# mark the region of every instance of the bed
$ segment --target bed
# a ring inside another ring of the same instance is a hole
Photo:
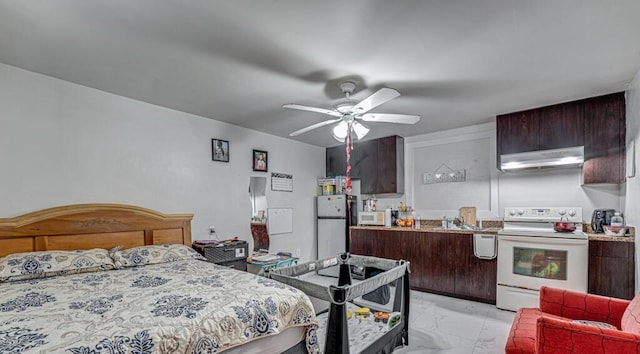
[[[201,256],[191,249],[190,214],[165,214],[135,206],[116,204],[82,204],[48,209],[12,218],[0,219],[0,346],[0,352],[132,353],[182,352],[197,353],[278,353],[319,352],[316,335],[317,321],[310,298],[297,288],[263,277],[231,269],[200,260]]]

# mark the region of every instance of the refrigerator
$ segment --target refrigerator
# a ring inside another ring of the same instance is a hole
[[[320,259],[334,257],[340,253],[349,252],[349,226],[357,224],[357,196],[337,195],[331,195],[327,196],[317,196],[317,258]],[[317,274],[338,277],[339,267],[335,266],[327,269],[319,270]]]

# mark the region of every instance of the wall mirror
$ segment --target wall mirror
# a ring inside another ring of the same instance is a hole
[[[250,179],[249,192],[250,200],[252,207],[252,222],[264,222],[266,218],[267,204],[266,191],[267,177],[255,177],[251,176]]]

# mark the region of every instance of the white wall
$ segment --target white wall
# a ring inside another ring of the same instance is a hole
[[[626,93],[626,116],[627,160],[628,160],[627,169],[626,194],[625,203],[625,220],[628,224],[640,226],[640,180],[637,175],[637,171],[634,171],[638,161],[637,147],[640,141],[640,70],[635,76]],[[636,292],[640,291],[640,279],[638,275],[640,272],[640,246],[638,242],[638,236],[636,236],[636,261]],[[638,231],[636,228],[636,235],[638,235]]]
[[[267,198],[270,207],[294,208],[293,233],[272,236],[270,251],[289,251],[295,253],[300,247],[302,260],[315,259],[315,236],[314,197],[317,192],[316,178],[324,175],[324,149],[107,93],[6,65],[0,63],[0,167],[0,217],[11,217],[49,207],[80,203],[106,202],[132,204],[168,213],[193,213],[192,239],[209,238],[208,227],[214,225],[220,238],[237,237],[252,242],[250,231],[251,207],[248,194],[249,176],[255,175],[268,176]],[[293,174],[294,193],[270,191],[270,174],[252,171],[252,149],[268,150],[268,171]],[[212,161],[211,141],[212,137],[230,141],[230,163]]]
[[[481,125],[423,135],[405,139],[405,168],[407,203],[415,208],[419,215],[423,218],[438,219],[444,216],[457,217],[461,206],[476,206],[478,219],[498,219],[497,202],[497,194],[495,160],[494,154],[495,148],[495,124],[483,124]],[[451,182],[427,184],[423,183],[423,174],[428,173],[438,173],[465,170],[465,180],[460,182]]]

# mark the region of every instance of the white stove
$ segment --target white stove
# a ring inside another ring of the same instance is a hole
[[[504,227],[498,233],[498,257],[497,292],[496,307],[514,311],[522,307],[538,307],[539,303],[538,295],[540,287],[544,285],[586,292],[588,277],[588,236],[582,231],[583,217],[581,207],[513,207],[505,208]],[[571,232],[558,232],[553,229],[556,222],[564,222],[573,223],[576,229]]]
[[[518,208],[505,208],[504,224],[503,229],[498,232],[498,234],[527,236],[536,237],[540,236],[545,237],[570,238],[587,239],[587,235],[582,231],[583,218],[582,207],[520,207]],[[569,232],[556,232],[554,228],[555,222],[564,222],[573,223],[576,227],[575,231]]]

